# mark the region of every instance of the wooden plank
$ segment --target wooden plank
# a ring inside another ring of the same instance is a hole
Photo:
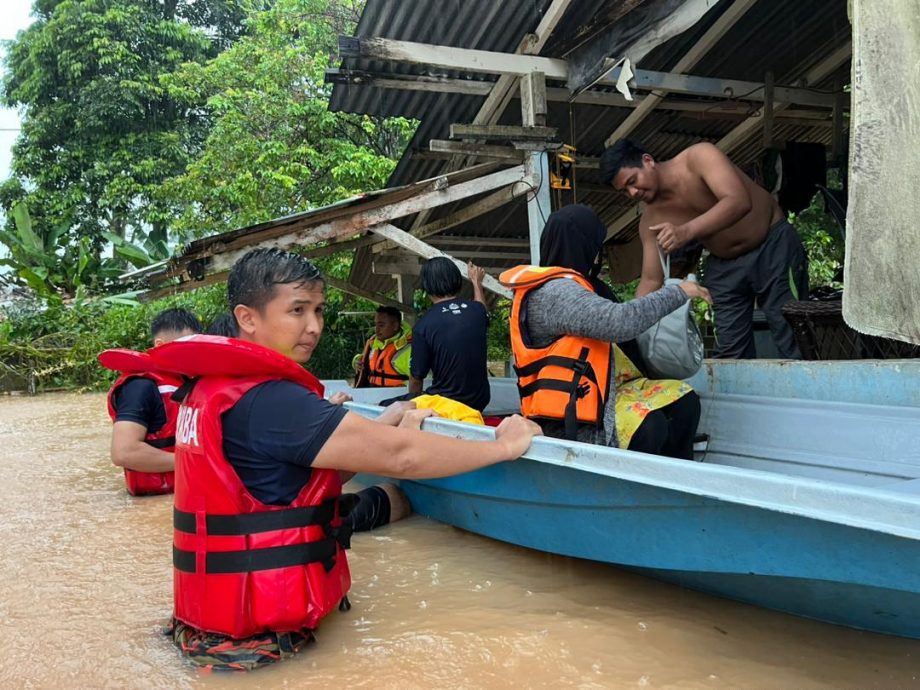
[[[547,78],[567,80],[568,66],[564,60],[434,45],[380,38],[362,38],[340,37],[341,55],[426,65],[476,73],[511,74],[522,76],[531,72],[543,72]],[[664,90],[677,93],[723,98],[727,95],[740,100],[763,101],[763,83],[705,77],[636,69],[630,87],[642,90]],[[777,85],[775,95],[779,102],[833,108],[834,95]],[[616,84],[620,71],[618,67],[596,83],[612,86]]]
[[[279,237],[273,237],[254,243],[249,236],[223,246],[220,251],[211,254],[208,264],[208,271],[217,271],[230,268],[238,258],[255,247],[276,247],[284,249],[307,246],[341,237],[348,237],[379,223],[417,213],[423,209],[457,201],[521,181],[524,176],[524,166],[517,166],[456,185],[445,184],[436,189],[411,198],[316,226],[302,229]]]
[[[466,138],[471,139],[521,141],[549,141],[558,139],[558,128],[542,126],[483,125],[475,125],[456,123],[450,125],[450,139],[459,139]]]
[[[774,87],[775,89],[773,72],[767,72],[765,80],[765,96],[764,105],[762,110],[763,130],[763,146],[766,150],[774,146]]]
[[[524,158],[523,152],[513,147],[434,139],[429,141],[430,151],[435,152],[441,152],[455,154],[462,154],[472,157],[483,157],[498,160],[505,160],[522,163]]]
[[[142,293],[137,296],[138,301],[147,302],[166,297],[177,295],[191,290],[221,282],[226,281],[230,270],[226,270],[205,276],[202,280],[191,280],[186,278],[182,280],[177,284],[163,287],[147,291]]]
[[[416,314],[415,310],[412,305],[403,303],[378,293],[357,286],[352,283],[330,276],[324,276],[327,285],[349,294],[364,298],[381,305],[393,307],[408,314]]]
[[[420,239],[437,234],[453,227],[460,225],[513,201],[515,197],[515,186],[511,185],[487,196],[450,215],[409,231],[411,235]],[[397,243],[387,241],[375,246],[373,251],[378,253],[397,247]]]
[[[566,79],[568,69],[564,60],[526,55],[453,47],[375,37],[355,37],[339,36],[339,56],[416,64],[484,74],[514,74],[520,76],[536,71],[545,73],[548,78]]]
[[[819,82],[830,75],[850,58],[852,47],[852,43],[848,40],[845,44],[835,50],[806,73],[804,82],[811,84]],[[761,117],[752,117],[742,122],[718,141],[716,146],[728,153],[749,137],[761,124]],[[774,104],[774,113],[789,108],[789,103],[779,102]],[[776,99],[781,100],[777,94]]]
[[[520,79],[520,87],[522,122],[523,127],[546,127],[547,105],[545,75],[540,72],[531,72]]]
[[[524,238],[486,237],[472,236],[449,236],[441,235],[430,238],[429,242],[438,246],[446,244],[453,245],[463,245],[479,247],[506,247],[527,248],[529,244],[528,240]]]
[[[372,262],[372,270],[375,275],[393,275],[416,276],[420,274],[421,266],[421,261],[391,261],[385,258],[383,258]],[[509,268],[508,261],[493,263],[496,260],[474,261],[474,263],[491,275],[497,275]],[[520,262],[526,264],[526,260]]]
[[[758,0],[735,0],[689,50],[683,56],[670,71],[677,73],[684,73],[692,69],[744,14],[755,4]],[[605,139],[605,146],[610,146],[621,138],[626,137],[642,123],[650,113],[664,102],[667,91],[656,91],[649,94],[627,118]]]
[[[441,256],[450,259],[455,263],[463,276],[468,279],[468,273],[466,263],[451,256],[433,246],[390,224],[383,223],[370,228],[372,231],[392,241],[398,245],[428,259]],[[487,275],[482,283],[484,288],[496,294],[509,299],[511,298],[511,291],[503,287],[495,278]]]
[[[372,234],[366,236],[338,241],[332,241],[325,245],[306,250],[303,255],[308,258],[314,258],[333,255],[346,251],[353,251],[359,248],[376,244],[382,241],[379,237]]]
[[[455,185],[485,176],[498,168],[500,164],[495,162],[486,162],[430,179],[417,182],[398,188],[370,194],[367,199],[348,200],[317,209],[200,239],[190,243],[183,254],[170,260],[167,270],[149,278],[150,283],[157,283],[182,275],[188,262],[225,250],[231,244],[238,246],[256,243],[316,226],[338,219],[350,217],[356,214],[389,205],[443,188],[444,180]]]
[[[325,71],[324,78],[326,83],[344,84],[388,89],[444,93],[455,93],[476,96],[486,96],[491,92],[495,82],[483,80],[450,78],[425,75],[405,75],[330,68]]]

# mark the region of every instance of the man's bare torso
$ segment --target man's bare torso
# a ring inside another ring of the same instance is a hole
[[[699,175],[689,169],[687,163],[688,148],[672,159],[658,164],[660,173],[666,171],[673,184],[666,193],[660,194],[653,202],[647,203],[643,212],[642,225],[647,227],[666,222],[676,225],[683,224],[705,213],[717,203],[717,199]],[[702,244],[715,256],[725,259],[735,258],[754,249],[762,243],[770,226],[782,219],[783,215],[775,199],[735,166],[735,170],[750,195],[751,210],[733,225],[702,240]]]

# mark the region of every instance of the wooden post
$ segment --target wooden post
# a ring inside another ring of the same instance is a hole
[[[522,116],[522,125],[527,126],[546,126],[547,105],[545,75],[541,72],[531,72],[521,79],[520,87]]]
[[[414,277],[411,275],[396,274],[394,277],[397,283],[397,299],[404,304],[410,305],[414,305]],[[414,325],[416,320],[416,314],[413,310],[407,313],[404,313],[404,317],[409,324]]]
[[[774,120],[774,75],[772,71],[766,73],[764,85],[763,124],[763,148],[768,149],[773,148],[774,144],[773,130]]]

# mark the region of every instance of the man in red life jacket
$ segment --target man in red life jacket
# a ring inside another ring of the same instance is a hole
[[[109,410],[114,422],[110,453],[113,464],[124,469],[127,489],[133,495],[143,495],[172,493],[173,485],[175,423],[179,405],[172,402],[171,395],[181,383],[181,379],[152,373],[126,373],[116,381],[109,393]],[[151,322],[151,335],[154,347],[201,331],[200,323],[194,315],[183,309],[175,308],[160,312]]]
[[[322,385],[294,363],[307,364],[318,344],[324,326],[325,282],[317,269],[305,258],[276,249],[256,249],[241,257],[228,277],[228,296],[242,343],[204,337],[165,345],[150,356],[196,379],[183,399],[178,430],[174,552],[174,641],[189,658],[203,665],[250,669],[292,654],[312,638],[312,630],[349,590],[350,578],[344,552],[331,541],[339,533],[341,510],[326,510],[341,494],[341,481],[360,471],[397,478],[434,478],[465,472],[521,456],[540,431],[537,425],[516,415],[502,422],[493,441],[469,441],[420,432],[421,421],[434,413],[405,402],[392,405],[374,422],[322,398]]]

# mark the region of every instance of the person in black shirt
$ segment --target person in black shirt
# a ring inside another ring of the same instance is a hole
[[[413,330],[413,345],[410,369],[409,395],[416,395],[422,392],[424,379],[430,371],[432,375],[432,384],[424,391],[429,394],[440,395],[465,404],[482,412],[490,400],[487,366],[487,340],[488,318],[482,287],[484,270],[468,262],[468,272],[473,288],[474,301],[457,298],[462,286],[462,275],[451,259],[436,257],[426,262],[421,269],[420,279],[422,288],[430,295],[433,305],[418,321]]]
[[[113,392],[113,405],[116,411],[110,450],[111,461],[116,466],[142,472],[168,472],[174,470],[174,454],[154,447],[145,442],[146,437],[159,431],[167,422],[166,409],[163,403],[161,391],[152,379],[138,375],[127,380]],[[201,325],[193,314],[184,309],[174,308],[158,313],[151,323],[151,337],[155,346],[201,332]]]

